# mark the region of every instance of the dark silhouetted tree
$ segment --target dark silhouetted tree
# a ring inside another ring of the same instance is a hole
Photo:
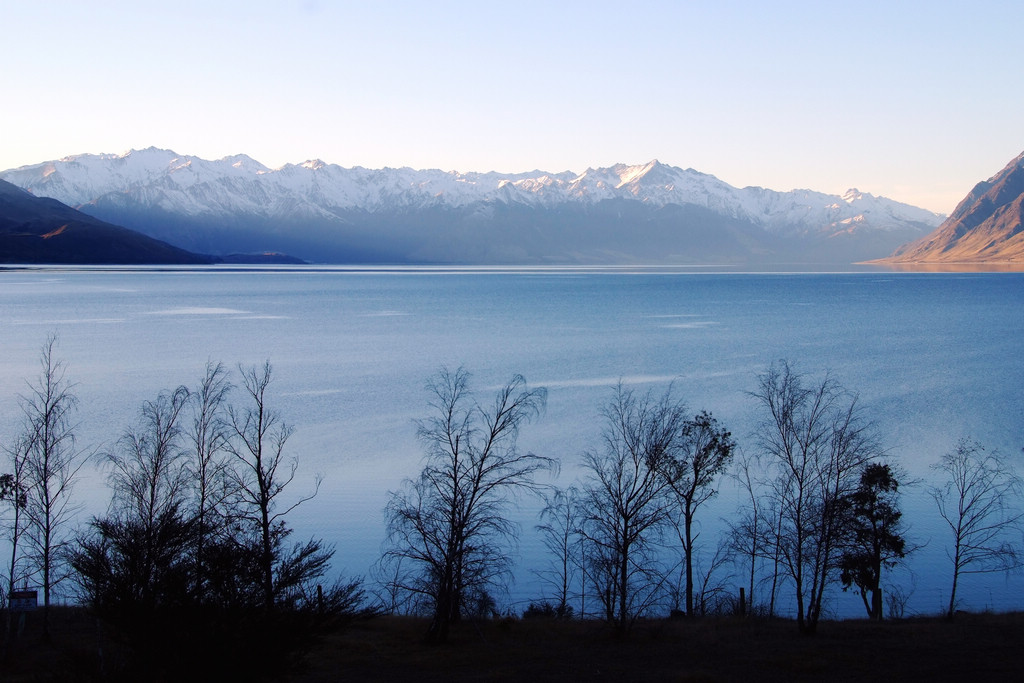
[[[50,606],[54,591],[68,576],[65,550],[72,541],[71,526],[77,509],[72,500],[73,487],[78,473],[88,456],[77,447],[74,415],[78,401],[67,378],[65,365],[56,355],[57,338],[51,335],[44,344],[40,356],[41,371],[37,381],[29,386],[29,394],[20,398],[25,419],[25,515],[26,523],[23,535],[29,567],[43,589],[43,634],[48,638]]]
[[[871,463],[862,470],[859,487],[850,495],[849,519],[847,528],[848,540],[841,559],[841,580],[845,590],[856,585],[870,619],[881,620],[883,606],[881,583],[883,569],[894,567],[905,555],[907,550],[898,499],[899,481],[889,464]]]
[[[538,491],[537,474],[555,468],[558,463],[548,458],[518,451],[517,441],[521,426],[538,417],[545,406],[546,390],[528,389],[524,377],[517,375],[498,391],[490,406],[477,403],[470,392],[468,371],[443,369],[428,382],[433,415],[418,424],[418,436],[425,449],[425,464],[418,478],[406,482],[403,490],[392,493],[387,509],[389,547],[384,556],[385,563],[398,563],[409,572],[396,580],[404,589],[427,599],[432,616],[426,641],[445,642],[451,624],[474,610],[473,604],[483,604],[493,589],[501,584],[510,571],[509,546],[515,539],[517,528],[506,516],[516,494],[526,491]]]
[[[580,530],[582,519],[582,511],[580,507],[580,492],[574,487],[555,490],[554,494],[546,499],[547,503],[540,513],[541,523],[536,528],[541,534],[542,541],[551,558],[548,568],[537,572],[538,576],[555,591],[554,616],[561,618],[569,617],[574,612],[569,600],[573,597],[573,586],[583,572],[583,559],[581,555]],[[583,599],[584,588],[581,592],[581,618],[585,605]]]
[[[188,491],[180,419],[189,399],[189,392],[184,386],[170,392],[161,392],[155,400],[143,402],[138,423],[126,430],[114,449],[104,455],[109,468],[108,483],[113,494],[108,516],[91,520],[90,532],[81,536],[72,560],[87,600],[104,615],[121,610],[150,615],[156,607],[186,604],[190,571],[187,552],[196,528],[185,512]]]
[[[119,447],[106,456],[111,468],[109,479],[116,515],[129,526],[137,526],[142,535],[141,551],[142,589],[144,597],[149,573],[158,569],[158,561],[165,552],[158,544],[165,538],[164,527],[178,525],[183,519],[187,493],[185,461],[187,455],[182,442],[181,415],[189,399],[189,391],[183,385],[172,392],[163,392],[153,401],[144,401],[138,426],[127,430],[119,442]]]
[[[947,551],[953,564],[952,584],[947,614],[950,618],[955,614],[957,592],[960,578],[967,574],[1009,571],[1022,566],[1022,556],[1013,536],[1019,533],[1024,516],[1018,503],[1022,492],[1022,482],[1009,465],[995,453],[987,453],[980,444],[969,440],[961,440],[954,451],[946,454],[932,467],[946,479],[941,485],[932,487],[930,491],[941,517],[949,528],[953,538],[952,549]]]
[[[870,426],[861,416],[856,400],[829,376],[818,382],[810,382],[783,361],[758,376],[758,388],[753,394],[766,413],[758,428],[758,442],[772,476],[768,495],[778,516],[770,529],[772,536],[765,545],[777,547],[785,571],[793,586],[797,604],[798,629],[805,633],[814,633],[820,618],[823,598],[827,586],[837,578],[849,514],[849,498],[858,485],[862,468],[879,457],[881,452]]]
[[[93,520],[81,535],[71,559],[84,600],[115,633],[129,655],[129,665],[118,674],[127,679],[179,680],[196,677],[195,661],[204,662],[200,678],[222,680],[274,678],[281,675],[297,655],[323,633],[364,611],[365,597],[360,580],[340,580],[322,588],[318,583],[327,571],[332,552],[315,539],[287,547],[290,530],[283,516],[305,498],[286,508],[278,499],[295,474],[295,462],[283,462],[283,445],[290,431],[265,401],[271,366],[242,371],[248,404],[231,412],[235,429],[234,469],[220,459],[224,435],[217,414],[226,394],[226,382],[219,365],[211,365],[196,395],[181,387],[143,404],[140,421],[126,432],[106,459],[111,467],[108,482],[113,494],[108,515]]]
[[[268,403],[267,389],[272,379],[272,366],[266,361],[263,366],[239,367],[242,378],[240,387],[246,401],[245,407],[230,406],[229,410],[232,438],[228,446],[235,459],[234,467],[229,470],[236,499],[232,502],[238,542],[244,546],[255,545],[263,607],[269,610],[279,604],[293,604],[308,593],[308,584],[323,575],[334,552],[315,539],[286,548],[285,543],[291,531],[284,520],[287,514],[316,495],[321,481],[318,476],[313,493],[297,499],[286,506],[280,505],[280,498],[295,476],[298,464],[296,459],[285,459],[284,447],[293,430]]]
[[[720,538],[714,552],[709,557],[705,554],[703,562],[699,556],[692,565],[695,578],[693,592],[693,606],[688,614],[699,616],[706,616],[710,614],[732,613],[735,609],[735,603],[729,593],[729,583],[734,575],[729,569],[733,564],[732,548],[727,538]]]
[[[697,511],[702,505],[716,495],[715,482],[731,461],[735,444],[730,434],[707,411],[703,411],[682,425],[679,437],[661,461],[660,468],[675,496],[680,518],[677,528],[684,555],[685,575],[685,608],[688,615],[694,614],[694,576],[693,571],[695,540],[694,523]]]
[[[173,508],[163,510],[147,522],[137,517],[112,515],[91,520],[87,530],[80,535],[70,559],[84,600],[100,617],[110,620],[118,626],[135,630],[134,637],[144,639],[151,634],[141,632],[157,620],[154,616],[156,610],[190,605],[189,594],[190,566],[187,560],[187,553],[193,540],[194,527]]]
[[[27,504],[28,493],[25,480],[26,474],[26,459],[31,447],[31,435],[22,435],[16,441],[13,447],[6,449],[12,472],[0,475],[0,501],[9,507],[10,516],[6,523],[7,537],[10,548],[10,560],[2,598],[6,604],[16,587],[18,581],[23,578],[20,572],[19,544],[25,523],[24,511]],[[12,635],[12,611],[5,608],[5,647]]]
[[[781,519],[773,500],[764,494],[763,484],[758,477],[760,466],[755,456],[745,453],[734,475],[748,501],[740,507],[737,520],[729,523],[729,542],[732,556],[746,564],[747,590],[745,611],[751,614],[756,603],[755,590],[763,583],[768,583],[768,598],[763,604],[768,617],[773,616],[780,577],[781,555],[779,542],[781,535],[778,528],[773,529]],[[770,566],[766,574],[758,572],[759,560],[762,560]]]
[[[662,475],[663,463],[675,445],[686,421],[685,406],[668,391],[657,401],[649,394],[639,395],[619,384],[610,403],[602,410],[605,422],[603,451],[585,453],[583,467],[588,473],[582,496],[584,513],[582,532],[587,541],[588,571],[604,610],[606,620],[621,634],[627,632],[637,618],[649,609],[656,600],[667,575],[658,558],[665,528],[671,521],[673,503],[667,478]]]
[[[185,429],[190,455],[186,463],[187,479],[191,488],[190,513],[195,523],[195,545],[192,552],[194,568],[193,578],[195,591],[200,595],[206,591],[208,568],[207,550],[212,545],[223,540],[229,532],[230,519],[228,502],[232,495],[230,464],[228,459],[229,433],[226,418],[227,400],[232,387],[223,364],[208,362],[202,379],[191,395],[191,421]]]

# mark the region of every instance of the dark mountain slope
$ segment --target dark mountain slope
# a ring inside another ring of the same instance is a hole
[[[211,258],[186,251],[128,229],[104,222],[75,210],[53,199],[39,198],[5,181],[0,181],[0,263],[101,264],[205,264],[213,262]]]

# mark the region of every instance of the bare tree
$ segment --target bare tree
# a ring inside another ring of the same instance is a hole
[[[958,584],[962,575],[1006,571],[1021,567],[1022,558],[1019,548],[1011,542],[1011,534],[1019,532],[1024,518],[1024,512],[1015,504],[1022,492],[1022,481],[1009,465],[995,453],[987,453],[981,445],[971,440],[961,440],[954,451],[946,454],[932,467],[947,478],[942,485],[932,487],[930,491],[940,514],[953,535],[953,548],[947,551],[953,564],[952,584],[947,616],[951,618],[955,613]]]
[[[697,511],[701,506],[716,495],[715,482],[731,461],[735,444],[730,434],[707,411],[703,411],[684,423],[675,446],[669,450],[661,461],[660,468],[675,496],[680,516],[679,522],[676,526],[683,552],[685,568],[685,607],[687,615],[694,615],[694,582],[693,567],[695,542],[698,535],[694,533],[694,523]]]
[[[16,587],[18,581],[23,578],[20,569],[19,543],[25,524],[24,511],[27,505],[28,494],[26,480],[27,458],[31,448],[32,435],[22,434],[16,441],[13,447],[6,449],[13,470],[0,476],[0,501],[9,503],[11,517],[7,527],[9,531],[8,539],[10,546],[10,559],[4,597],[5,605]],[[5,609],[6,618],[5,631],[5,647],[12,634],[12,613],[10,609]]]
[[[57,338],[51,335],[44,344],[40,356],[41,371],[36,383],[30,385],[28,396],[21,396],[22,407],[26,420],[27,450],[24,463],[26,474],[25,537],[30,564],[43,589],[43,631],[46,638],[49,634],[49,610],[53,592],[68,575],[64,550],[71,541],[70,526],[77,508],[71,499],[76,476],[88,455],[77,448],[73,416],[77,406],[77,398],[65,375],[65,364],[56,357]]]
[[[91,520],[92,535],[82,535],[72,561],[79,571],[81,585],[96,607],[140,606],[150,610],[169,598],[176,601],[183,597],[187,572],[185,552],[191,539],[192,526],[185,510],[188,494],[185,464],[186,453],[182,442],[181,415],[189,400],[189,390],[182,386],[170,392],[161,392],[155,400],[143,402],[137,425],[127,429],[113,450],[104,455],[110,470],[108,480],[113,496],[108,516]],[[118,586],[115,591],[107,591],[107,586]]]
[[[665,526],[670,522],[672,506],[668,482],[661,472],[661,464],[676,443],[686,418],[684,405],[672,395],[671,388],[657,401],[649,394],[639,396],[619,383],[611,401],[603,410],[605,420],[604,451],[584,453],[584,468],[590,472],[583,494],[585,517],[582,532],[588,542],[588,568],[608,620],[620,634],[626,632],[637,618],[653,604],[666,578],[657,556]]]
[[[769,617],[774,617],[782,586],[785,580],[784,571],[784,550],[783,541],[785,537],[783,533],[786,517],[786,509],[781,502],[773,498],[769,495],[760,503],[766,524],[762,527],[758,541],[763,555],[771,564],[770,573],[766,578],[770,585],[767,607],[767,613]],[[766,490],[771,491],[771,485]]]
[[[313,493],[297,499],[285,508],[280,506],[280,497],[295,477],[298,464],[296,459],[285,460],[284,447],[293,430],[268,403],[266,393],[272,377],[272,369],[268,360],[263,366],[239,367],[242,377],[241,388],[249,404],[242,408],[229,407],[229,415],[233,437],[228,448],[236,460],[236,467],[231,470],[238,499],[235,513],[243,525],[254,532],[257,548],[259,581],[264,607],[269,610],[282,600],[294,599],[306,581],[322,575],[333,552],[316,540],[297,545],[287,554],[282,545],[291,531],[286,525],[285,516],[303,503],[313,498],[319,489],[320,481],[318,477]]]
[[[693,566],[696,572],[696,580],[694,590],[693,615],[700,616],[732,611],[735,605],[729,592],[728,583],[734,575],[726,570],[732,563],[732,550],[727,538],[721,538],[715,550],[705,563],[696,558]]]
[[[267,402],[270,364],[241,371],[248,402],[229,412],[234,439],[225,459],[238,462],[232,469],[222,461],[225,434],[218,413],[227,388],[221,365],[211,365],[195,396],[182,386],[144,404],[138,424],[128,430],[108,457],[113,498],[107,517],[92,520],[87,531],[81,534],[70,560],[85,598],[135,661],[139,676],[175,679],[194,677],[194,661],[213,662],[209,676],[221,679],[275,677],[290,656],[320,634],[365,610],[361,580],[338,580],[329,586],[319,585],[333,552],[315,539],[286,548],[290,532],[283,515],[307,498],[286,505],[282,496],[295,475],[296,462],[285,460],[283,449],[290,431]],[[181,660],[183,650],[196,656]]]
[[[747,498],[747,503],[740,508],[738,521],[729,523],[730,550],[733,558],[743,558],[747,572],[747,590],[745,611],[752,614],[755,603],[755,590],[759,584],[758,560],[763,559],[771,563],[771,571],[767,579],[770,583],[766,607],[768,616],[773,616],[778,585],[781,556],[778,543],[779,533],[768,533],[771,526],[780,516],[773,511],[771,500],[762,496],[761,484],[756,474],[758,465],[754,457],[744,454],[733,476],[740,485]]]
[[[880,455],[880,449],[873,435],[871,425],[862,419],[856,401],[829,375],[819,382],[810,383],[783,361],[758,376],[758,389],[752,394],[768,413],[758,428],[758,441],[773,475],[769,494],[779,514],[774,541],[779,549],[784,569],[793,586],[796,598],[798,626],[801,632],[813,633],[816,629],[826,588],[837,576],[849,509],[849,495],[856,489],[861,469]]]
[[[453,372],[444,368],[428,382],[433,416],[418,423],[418,435],[426,450],[425,464],[418,479],[407,481],[402,491],[392,493],[387,509],[389,547],[384,556],[385,562],[400,562],[411,569],[400,581],[405,589],[428,598],[433,614],[426,641],[445,642],[450,627],[470,606],[470,602],[485,600],[489,590],[500,584],[510,569],[508,546],[515,540],[517,528],[507,517],[507,511],[517,493],[538,490],[535,476],[558,465],[552,459],[517,450],[517,439],[521,426],[540,415],[546,400],[546,389],[528,389],[524,377],[517,375],[498,391],[489,408],[475,402],[469,388],[469,373],[461,368]]]
[[[223,364],[208,362],[202,379],[191,395],[192,410],[191,421],[186,430],[192,456],[186,467],[192,491],[192,513],[195,523],[195,547],[193,551],[194,588],[198,594],[203,592],[206,582],[207,549],[230,520],[225,505],[232,494],[231,479],[228,457],[229,433],[224,413],[228,396],[232,388]]]
[[[423,611],[422,596],[407,589],[408,576],[403,566],[402,558],[396,558],[392,561],[378,561],[371,569],[371,576],[378,589],[374,593],[383,613],[393,615],[411,615]]]
[[[580,532],[582,512],[580,508],[580,493],[574,486],[566,489],[556,489],[553,495],[547,499],[547,503],[540,514],[542,523],[536,527],[542,533],[542,542],[552,557],[549,568],[537,572],[538,576],[556,591],[555,615],[560,618],[572,616],[573,609],[569,603],[573,595],[573,587],[583,568],[583,560],[581,556]],[[581,616],[585,604],[581,594]]]
[[[161,392],[155,400],[143,402],[138,426],[127,429],[118,442],[118,447],[104,456],[110,466],[109,483],[113,493],[114,503],[125,515],[139,521],[144,529],[152,529],[159,518],[169,513],[177,513],[186,501],[186,473],[184,459],[186,455],[181,442],[180,416],[188,401],[189,392],[183,385],[171,392]]]
[[[891,585],[885,596],[886,607],[890,618],[902,619],[906,614],[906,608],[909,601],[916,589],[917,585],[916,576],[911,575],[911,584],[909,588],[898,584]]]

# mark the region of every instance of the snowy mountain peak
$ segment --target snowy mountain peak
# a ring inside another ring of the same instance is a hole
[[[643,165],[637,166],[623,166],[619,165],[614,168],[618,171],[620,181],[619,188],[633,182],[637,181],[664,167],[655,159]]]
[[[169,224],[188,226],[182,234],[206,225],[269,226],[300,225],[314,235],[330,234],[338,227],[381,220],[378,230],[419,220],[433,224],[438,215],[461,216],[472,224],[498,216],[531,216],[530,221],[559,220],[576,212],[597,216],[614,209],[615,221],[628,221],[632,211],[655,212],[674,206],[664,216],[686,215],[706,229],[716,225],[745,226],[753,233],[747,245],[771,237],[802,239],[854,234],[867,236],[890,233],[915,237],[938,225],[942,217],[928,211],[852,189],[841,196],[806,190],[779,192],[758,187],[736,188],[710,174],[663,164],[657,158],[640,165],[620,164],[583,171],[507,173],[428,170],[346,168],[317,159],[270,169],[243,153],[212,161],[152,147],[116,155],[81,155],[0,172],[0,177],[39,196],[51,197],[72,206],[86,207],[98,217],[142,229],[152,224],[155,211]],[[299,252],[285,244],[260,243],[251,247],[311,255],[317,251]],[[214,254],[211,244],[181,242],[181,246]],[[620,227],[626,234],[640,227],[631,222]],[[173,241],[177,233],[172,231],[154,236]]]
[[[170,160],[175,160],[188,157],[177,153],[171,150],[162,149],[153,146],[140,150],[131,149],[121,154],[117,158],[125,162],[130,162],[148,164],[158,163]],[[92,155],[82,155],[80,156],[87,157]]]
[[[248,171],[258,173],[270,172],[269,168],[245,154],[237,154],[222,158],[214,163],[228,164],[241,171]]]

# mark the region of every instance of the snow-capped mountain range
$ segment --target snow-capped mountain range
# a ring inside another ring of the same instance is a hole
[[[51,197],[104,220],[124,225],[190,250],[214,254],[242,250],[282,250],[312,261],[448,262],[709,262],[849,262],[882,256],[937,227],[944,217],[933,212],[852,189],[841,196],[805,190],[780,192],[757,187],[736,188],[708,174],[651,161],[642,165],[620,165],[577,172],[463,173],[435,170],[346,168],[316,160],[271,169],[243,154],[212,161],[151,147],[118,155],[80,155],[0,172],[0,178],[40,196]]]

